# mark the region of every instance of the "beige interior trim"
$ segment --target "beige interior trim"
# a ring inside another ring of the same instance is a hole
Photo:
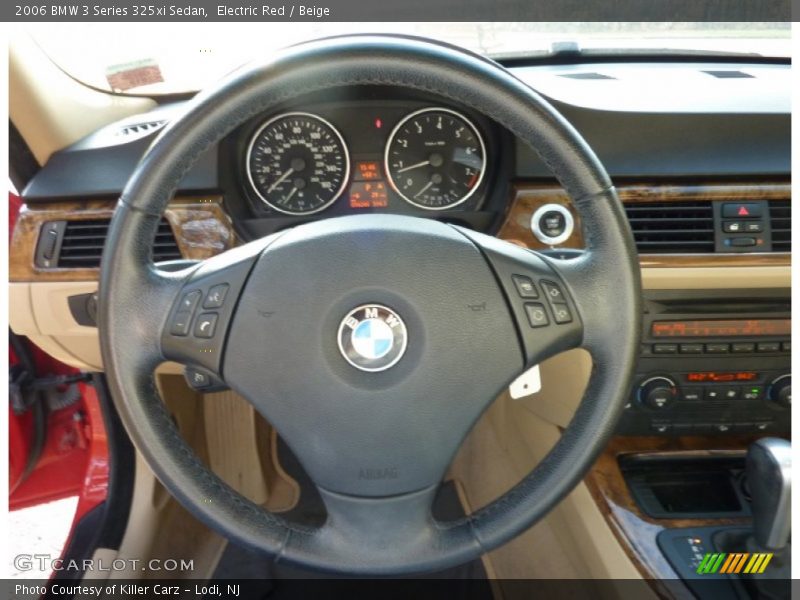
[[[145,112],[155,107],[156,103],[152,99],[122,96],[100,92],[85,86],[68,76],[51,61],[29,35],[18,27],[13,27],[9,41],[9,115],[39,163],[43,165],[52,153],[73,143],[103,126],[128,116]]]
[[[786,288],[791,286],[791,266],[761,266],[741,267],[732,266],[728,267],[686,267],[642,268],[642,281],[644,289],[715,289],[736,288]]]

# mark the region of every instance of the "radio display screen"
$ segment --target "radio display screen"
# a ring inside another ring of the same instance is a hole
[[[742,319],[740,320],[698,320],[676,321],[656,321],[652,323],[652,335],[659,338],[680,337],[727,337],[760,336],[789,336],[791,332],[791,319]]]
[[[725,382],[748,382],[757,380],[759,376],[758,372],[743,371],[738,372],[693,372],[685,374],[687,382],[700,383],[705,383],[712,382],[716,383]]]

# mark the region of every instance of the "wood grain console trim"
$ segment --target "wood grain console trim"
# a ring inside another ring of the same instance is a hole
[[[68,269],[43,269],[36,266],[34,260],[39,233],[43,224],[49,221],[71,220],[109,219],[113,216],[116,200],[86,200],[22,206],[11,238],[9,257],[9,281],[16,282],[61,281],[96,281],[99,276],[99,268]],[[203,197],[180,197],[171,201],[164,215],[170,224],[183,257],[187,259],[202,260],[225,251],[238,243],[231,221],[222,205],[222,198],[218,196]]]
[[[763,182],[737,183],[692,183],[680,184],[624,183],[617,186],[620,199],[625,203],[672,202],[706,200],[717,201],[764,200],[790,199],[792,186],[786,182]],[[564,189],[554,185],[527,183],[518,183],[513,188],[511,205],[498,234],[501,239],[536,250],[548,248],[534,236],[530,228],[530,221],[535,210],[548,202],[567,206],[576,219],[575,233],[559,247],[572,248],[583,248],[583,241],[577,213]],[[790,266],[791,262],[791,253],[750,253],[740,254],[640,254],[640,265],[645,268],[682,267]]]
[[[718,456],[744,450],[756,437],[750,436],[688,437],[614,437],[587,475],[584,481],[592,496],[621,545],[644,578],[658,580],[675,579],[677,576],[658,547],[656,541],[657,534],[664,529],[707,526],[712,525],[747,524],[750,520],[746,518],[714,519],[657,519],[645,515],[636,504],[621,473],[618,460],[621,455],[655,453],[664,456],[670,455],[696,457]]]

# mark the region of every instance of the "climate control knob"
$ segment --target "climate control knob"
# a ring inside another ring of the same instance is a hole
[[[791,407],[791,375],[787,374],[774,379],[771,383],[768,389],[768,400],[783,407]]]
[[[637,397],[640,404],[648,408],[658,410],[664,409],[672,403],[677,397],[678,392],[677,387],[674,381],[664,376],[658,376],[647,379],[641,383],[637,393]]]

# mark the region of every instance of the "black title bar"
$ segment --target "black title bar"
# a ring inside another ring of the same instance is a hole
[[[605,0],[601,2],[589,0],[402,0],[394,3],[381,0],[312,0],[308,2],[225,0],[8,0],[0,4],[0,14],[5,22],[89,22],[118,21],[165,22],[273,22],[412,21],[565,21],[659,21],[780,22],[791,21],[800,0]]]

